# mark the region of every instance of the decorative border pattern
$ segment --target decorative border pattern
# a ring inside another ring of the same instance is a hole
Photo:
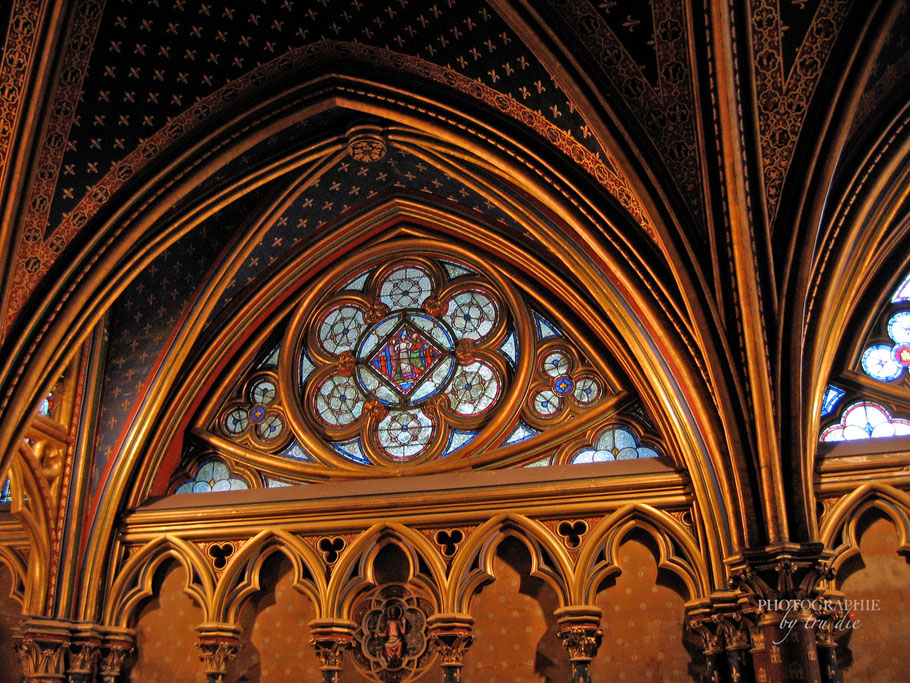
[[[15,267],[18,276],[12,288],[8,305],[11,320],[22,308],[28,297],[68,243],[127,181],[177,141],[214,115],[224,111],[238,98],[274,80],[285,77],[288,72],[326,59],[343,58],[365,61],[424,78],[460,91],[500,111],[528,127],[579,165],[619,201],[651,238],[656,240],[649,218],[628,182],[569,134],[552,124],[541,114],[531,111],[512,98],[446,67],[436,65],[419,58],[361,44],[325,40],[305,46],[260,66],[195,104],[147,139],[142,145],[113,166],[106,176],[95,185],[46,241],[38,239],[42,217],[46,217],[50,202],[39,201],[37,206],[30,206],[32,212],[26,221],[33,239],[20,245]],[[46,146],[38,167],[54,163]]]

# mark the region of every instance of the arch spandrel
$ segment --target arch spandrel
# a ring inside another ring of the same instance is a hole
[[[601,241],[590,227],[581,228],[591,207],[558,199],[576,191],[573,186],[544,186],[534,173],[518,167],[516,157],[501,156],[497,177],[475,176],[472,182],[509,210],[529,233],[551,241],[553,260],[522,251],[520,239],[504,237],[501,230],[492,230],[489,236],[506,261],[529,282],[553,271],[546,263],[552,262],[571,275],[572,284],[559,285],[557,295],[570,305],[557,308],[551,319],[558,326],[581,329],[580,320],[592,324],[598,354],[610,346],[616,367],[600,369],[611,375],[633,374],[644,405],[667,442],[667,453],[691,471],[700,471],[695,488],[721,509],[729,508],[728,483],[717,481],[718,472],[725,469],[718,452],[697,444],[705,436],[696,425],[710,410],[686,410],[677,379],[666,380],[678,367],[681,357],[673,357],[668,364],[659,360],[661,344],[647,338],[646,329],[660,324],[675,306],[642,289],[633,292],[629,285],[634,279],[651,276],[638,271],[611,250],[619,245],[594,247],[595,255],[581,255],[576,239],[566,235],[580,229],[577,238],[596,246]],[[297,262],[281,263],[248,304],[219,315],[219,324],[229,320],[230,324],[210,333],[219,351],[208,355],[195,367],[178,367],[205,332],[205,320],[217,307],[217,300],[230,278],[222,271],[197,291],[183,321],[155,362],[169,370],[150,377],[143,389],[144,405],[120,434],[119,447],[102,482],[106,501],[128,495],[136,504],[144,498],[160,470],[156,468],[174,441],[174,428],[182,422],[180,413],[199,398],[174,388],[177,376],[184,372],[185,388],[203,386],[229,346],[227,338],[259,321],[274,319],[275,311],[286,304],[291,290],[279,286],[320,267],[310,244],[311,251]],[[423,231],[429,223],[435,224],[435,234],[456,235],[476,247],[479,242],[470,234],[479,217],[468,220],[457,212],[448,215],[436,204],[405,196],[395,208],[414,218]],[[389,202],[365,214],[361,235],[378,234],[387,229]],[[534,301],[552,304],[553,284],[531,286]],[[718,550],[729,544],[729,532],[740,527],[722,522],[714,547]],[[96,528],[104,535],[111,526],[115,507],[105,504],[98,508],[106,511]],[[206,209],[194,206],[195,217],[180,223],[179,230],[189,231]],[[639,317],[641,305],[662,313],[644,323]],[[457,139],[448,134],[438,149],[455,150]],[[441,125],[437,121],[421,132],[424,137],[440,133]],[[467,159],[474,154],[475,141],[458,152]],[[627,305],[620,292],[633,293],[637,305]],[[496,183],[523,183],[505,193]],[[603,279],[609,269],[622,286]],[[534,202],[528,203],[521,193],[533,189]],[[135,470],[139,473],[137,488],[128,484]],[[667,404],[685,417],[666,415]],[[354,99],[344,103],[353,110],[362,104]],[[581,348],[588,362],[594,362],[587,347]],[[401,123],[415,124],[415,118],[402,117]],[[229,196],[220,194],[216,202],[227,203]],[[682,433],[667,437],[667,427]],[[603,262],[605,258],[616,266],[611,271]],[[556,216],[544,216],[541,205]],[[163,431],[153,428],[154,424],[167,425]],[[521,457],[518,446],[512,456]],[[728,512],[718,514],[726,521]],[[623,249],[631,243],[624,238]],[[570,219],[570,227],[560,223]],[[330,228],[341,231],[337,223]]]

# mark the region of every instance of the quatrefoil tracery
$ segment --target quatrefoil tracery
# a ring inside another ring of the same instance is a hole
[[[248,442],[255,447],[266,450],[273,450],[285,444],[290,436],[278,393],[278,381],[271,372],[256,373],[247,383],[241,399],[230,402],[221,413],[221,426],[225,433],[235,440]]]
[[[530,388],[525,414],[530,423],[543,425],[564,419],[571,414],[580,412],[596,403],[605,393],[605,385],[595,370],[585,364],[574,349],[561,339],[543,344],[538,351],[536,365],[536,377]]]
[[[307,354],[314,369],[305,379],[302,402],[309,424],[328,440],[360,439],[360,447],[371,462],[418,460],[438,450],[448,440],[449,424],[465,430],[477,430],[499,403],[509,383],[511,371],[505,358],[496,349],[506,335],[509,317],[503,308],[501,296],[481,277],[458,265],[455,278],[444,264],[431,259],[407,258],[360,275],[352,281],[362,283],[361,290],[342,289],[322,304],[305,332]]]

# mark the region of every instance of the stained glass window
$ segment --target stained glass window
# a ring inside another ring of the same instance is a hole
[[[411,460],[421,455],[447,431],[440,422],[448,415],[477,419],[500,402],[505,379],[503,357],[491,343],[501,338],[506,321],[498,295],[469,269],[450,262],[403,260],[383,269],[369,270],[349,280],[312,324],[319,352],[301,352],[301,377],[319,376],[306,405],[326,431],[360,425],[366,429],[357,449],[346,447],[342,451],[359,462],[370,460],[365,451],[376,451],[392,461]],[[325,357],[337,369],[327,372],[316,358]],[[517,343],[506,346],[513,359],[517,360]],[[350,293],[352,283],[360,286],[361,297]]]
[[[393,256],[375,249],[374,255],[352,259],[350,269],[341,265],[305,295],[278,345],[272,342],[229,399],[225,399],[209,424],[217,437],[231,441],[231,459],[244,449],[257,452],[249,464],[255,469],[264,452],[277,458],[282,472],[311,480],[323,478],[312,468],[321,465],[331,468],[372,467],[416,468],[441,457],[451,462],[488,454],[510,446],[507,463],[522,463],[513,446],[586,415],[616,391],[562,330],[559,314],[545,315],[528,307],[508,275],[490,272],[443,249],[439,255],[404,251]],[[277,362],[283,353],[293,359],[289,366]]]
[[[846,393],[845,390],[834,385],[828,385],[825,392],[823,399],[821,414],[823,416],[829,415],[835,408]]]
[[[906,301],[910,301],[910,274],[909,272],[895,292],[891,299],[892,303],[897,303]]]
[[[610,427],[601,432],[593,445],[581,449],[570,457],[569,461],[573,464],[579,464],[654,457],[658,457],[658,452],[654,449],[640,445],[638,438],[629,430],[623,427]]]
[[[238,490],[244,490],[249,488],[248,484],[243,479],[233,476],[227,464],[217,459],[212,459],[201,464],[193,478],[177,487],[176,493],[199,493]]]
[[[55,396],[54,391],[50,391],[42,400],[38,409],[39,414],[46,416],[50,416],[53,410],[55,402]]]
[[[844,412],[840,422],[825,429],[821,436],[821,442],[848,441],[875,438],[884,438],[898,436],[910,435],[910,420],[894,417],[882,406],[872,401],[861,401],[851,404]]]
[[[248,383],[242,399],[230,403],[223,411],[221,420],[222,428],[228,436],[241,441],[245,441],[258,448],[273,450],[277,447],[285,445],[289,435],[280,402],[277,379],[272,372],[259,372],[253,376]]]
[[[511,434],[505,439],[505,444],[511,444],[526,440],[535,436],[541,432],[535,430],[522,422],[519,422]]]
[[[12,498],[10,488],[10,480],[8,476],[3,482],[1,487],[0,485],[0,503],[8,503],[12,502]]]
[[[901,306],[888,318],[885,328],[888,339],[871,344],[864,350],[861,359],[861,366],[865,373],[877,380],[885,382],[893,382],[907,377],[907,371],[910,366],[910,311],[906,307],[906,302],[910,302],[910,275],[909,273],[891,298],[892,305]]]

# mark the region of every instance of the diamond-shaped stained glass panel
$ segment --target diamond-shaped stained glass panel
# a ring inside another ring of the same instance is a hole
[[[391,335],[370,360],[371,367],[387,380],[403,394],[407,394],[421,378],[429,372],[441,355],[441,351],[419,331],[410,325],[404,325]]]

